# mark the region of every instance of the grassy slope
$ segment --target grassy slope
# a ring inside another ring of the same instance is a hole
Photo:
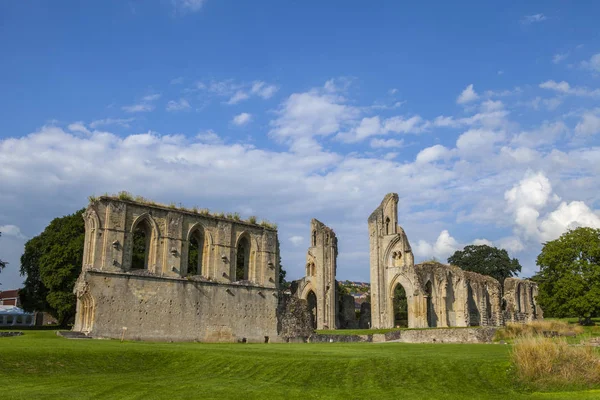
[[[68,340],[55,336],[53,332],[29,331],[22,337],[0,338],[0,379],[3,399],[57,398],[180,399],[198,398],[215,399],[241,398],[245,400],[280,398],[326,399],[404,398],[421,399],[485,398],[498,399],[560,398],[571,399],[600,398],[600,391],[534,394],[516,390],[507,372],[509,345],[425,345],[392,343],[382,344],[272,344],[262,345],[171,343],[145,343],[91,340]]]

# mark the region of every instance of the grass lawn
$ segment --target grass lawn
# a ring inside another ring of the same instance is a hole
[[[195,398],[212,399],[400,399],[600,399],[600,390],[541,393],[532,393],[513,384],[510,374],[508,356],[510,349],[509,345],[366,343],[337,344],[221,344],[121,342],[113,340],[68,340],[57,336],[51,331],[25,331],[22,337],[0,338],[0,399],[191,399]]]

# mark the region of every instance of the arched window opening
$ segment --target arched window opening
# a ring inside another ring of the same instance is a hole
[[[147,220],[142,220],[136,227],[133,233],[133,246],[131,268],[133,270],[144,269],[148,269],[149,254],[151,235],[152,230]]]
[[[446,286],[446,320],[448,326],[456,326],[456,315],[454,310],[455,294],[454,289],[453,278],[452,274],[449,274],[447,279]]]
[[[394,327],[408,327],[408,302],[405,290],[403,286],[398,283],[395,287],[393,292],[394,294],[393,300],[394,322]]]
[[[425,286],[426,305],[427,309],[427,321],[429,327],[436,327],[436,322],[437,320],[434,308],[433,301],[433,286],[431,281],[428,281]]]
[[[81,331],[87,333],[91,331],[93,326],[94,318],[94,303],[93,299],[89,293],[85,293],[80,299],[80,325]]]
[[[385,221],[385,234],[388,235],[390,234],[390,219],[388,216]]]
[[[520,313],[522,309],[521,304],[521,286],[522,285],[518,284],[515,293],[515,300],[516,312]]]
[[[204,244],[204,238],[202,233],[200,229],[196,229],[190,236],[189,242],[188,255],[187,275],[202,275],[202,267]]]
[[[536,319],[537,317],[537,312],[536,305],[533,293],[533,290],[530,290],[529,293],[529,302],[532,308],[532,310],[533,318]]]
[[[239,239],[237,247],[236,256],[236,281],[247,280],[249,279],[249,266],[250,244],[248,239],[245,235]]]
[[[473,290],[470,281],[467,285],[468,308],[469,314],[469,326],[480,326],[480,314],[474,296]]]
[[[317,234],[316,230],[313,230],[312,235],[312,245],[313,247],[317,246]]]
[[[312,323],[313,329],[317,329],[317,299],[315,294],[312,290],[308,293],[307,298],[308,308],[312,318]]]
[[[485,294],[485,303],[486,311],[485,313],[488,325],[494,325],[491,323],[492,317],[492,305],[490,299],[489,293],[486,287]]]

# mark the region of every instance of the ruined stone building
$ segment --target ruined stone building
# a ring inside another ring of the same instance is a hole
[[[317,329],[335,329],[339,327],[338,314],[338,301],[336,291],[336,284],[337,238],[333,230],[316,219],[311,220],[310,243],[306,258],[306,276],[298,281],[294,290],[300,298],[307,301],[309,309],[314,319],[313,326]]]
[[[371,320],[373,328],[391,328],[397,326],[407,326],[411,328],[437,327],[500,326],[508,322],[527,322],[542,317],[541,309],[536,303],[537,287],[534,282],[509,277],[505,282],[503,291],[499,282],[491,277],[463,270],[455,266],[442,264],[437,262],[427,262],[415,265],[410,243],[403,229],[399,226],[397,212],[398,194],[392,193],[385,196],[379,207],[368,218],[370,242],[371,306]]]
[[[276,229],[231,218],[218,217],[159,205],[147,204],[110,197],[102,197],[90,203],[84,214],[85,224],[85,246],[82,272],[76,284],[77,314],[74,329],[97,337],[140,339],[147,340],[245,341],[264,342],[277,337],[278,272],[278,245]]]
[[[340,294],[336,280],[338,241],[334,231],[316,219],[310,224],[310,245],[306,255],[305,277],[292,283],[292,296],[283,296],[278,292],[279,258],[277,230],[271,226],[243,221],[238,217],[224,217],[154,204],[104,196],[91,202],[85,212],[85,242],[82,271],[74,288],[77,299],[77,312],[74,330],[98,337],[155,340],[224,342],[266,342],[303,336],[315,329],[363,328],[500,326],[508,322],[529,322],[542,317],[542,311],[536,302],[537,286],[534,282],[515,278],[507,278],[503,287],[493,278],[436,262],[414,263],[414,257],[406,234],[398,224],[398,194],[387,194],[368,220],[370,251],[371,303],[363,303],[358,321],[352,296]]]

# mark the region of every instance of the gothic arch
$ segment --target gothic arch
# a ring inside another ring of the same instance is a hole
[[[256,281],[258,274],[257,267],[257,259],[259,251],[258,241],[247,231],[243,231],[237,236],[235,247],[235,261],[233,275],[235,281],[240,280],[237,272],[238,268],[238,262],[243,262],[244,280]],[[245,251],[243,255],[239,253],[241,250]],[[243,250],[241,246],[241,245],[243,245]]]
[[[388,288],[387,310],[391,310],[387,314],[387,326],[394,326],[394,290],[399,283],[403,287],[406,294],[408,314],[408,327],[413,327],[415,323],[414,316],[414,298],[415,292],[413,283],[404,273],[399,273],[394,276]]]
[[[182,259],[182,266],[188,266],[189,254],[191,240],[196,231],[200,232],[202,236],[202,255],[200,261],[199,259],[200,265],[197,274],[206,277],[212,276],[210,268],[213,255],[212,252],[214,243],[211,232],[200,222],[196,222],[189,228],[185,236],[185,240],[187,245],[187,250],[185,253],[185,259]]]
[[[95,315],[95,302],[93,298],[89,292],[85,292],[79,299],[79,324],[81,332],[87,333],[92,332]]]
[[[145,212],[134,219],[134,220],[129,231],[129,237],[128,242],[131,247],[132,251],[129,252],[129,267],[131,268],[132,257],[133,253],[133,240],[134,234],[138,226],[142,223],[147,223],[150,228],[150,238],[148,239],[147,249],[148,253],[147,256],[146,267],[148,270],[152,270],[157,260],[160,235],[160,231],[157,224],[149,213]]]
[[[98,233],[100,230],[100,221],[98,216],[95,210],[91,207],[86,211],[84,220],[85,224],[85,246],[84,251],[85,255],[84,260],[85,260],[84,264],[90,266],[90,268],[94,264],[96,248]]]

